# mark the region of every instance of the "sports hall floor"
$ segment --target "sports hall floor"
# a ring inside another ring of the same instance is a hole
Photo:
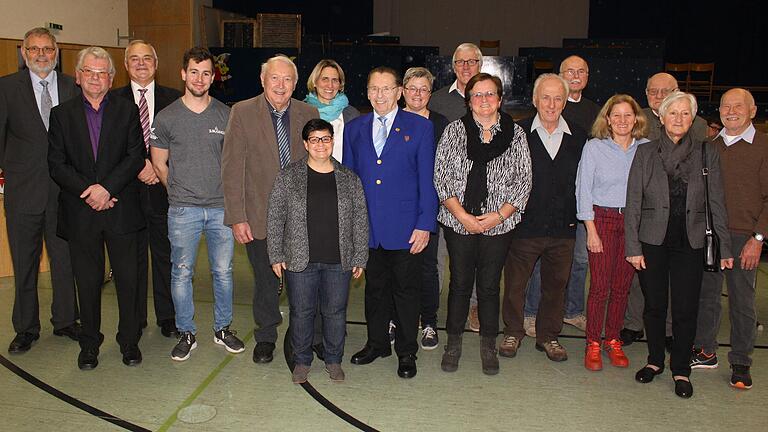
[[[234,327],[247,344],[244,354],[231,355],[212,342],[212,296],[205,249],[202,245],[195,284],[199,344],[189,361],[177,363],[168,358],[175,341],[163,337],[151,318],[141,342],[144,363],[136,367],[124,367],[115,339],[117,311],[115,289],[111,283],[105,287],[103,298],[103,331],[105,337],[96,371],[82,372],[75,365],[79,348],[75,342],[52,335],[49,309],[51,295],[49,274],[41,275],[40,292],[42,336],[27,354],[10,356],[5,349],[13,336],[10,316],[13,298],[12,277],[0,279],[0,431],[287,431],[342,431],[365,430],[398,431],[677,431],[768,430],[768,334],[759,332],[753,367],[754,389],[741,392],[728,387],[727,347],[721,347],[719,369],[693,372],[694,397],[687,401],[674,396],[671,375],[667,370],[650,385],[634,382],[634,372],[645,363],[646,345],[640,342],[625,348],[632,363],[627,370],[608,366],[600,373],[583,369],[583,334],[566,325],[561,340],[571,356],[567,362],[554,363],[534,349],[532,339],[525,339],[516,359],[501,358],[501,374],[489,378],[481,373],[478,336],[473,333],[465,333],[463,358],[457,373],[443,373],[439,366],[445,333],[440,330],[441,348],[418,352],[418,375],[409,381],[396,377],[396,355],[365,366],[350,365],[347,359],[365,343],[363,287],[356,282],[350,295],[348,334],[344,364],[348,379],[342,384],[331,383],[317,359],[307,385],[293,385],[283,352],[283,336],[287,327],[288,301],[283,293],[280,306],[286,319],[281,328],[274,362],[259,366],[252,362],[251,272],[243,247],[236,247]],[[768,324],[768,263],[763,262],[758,275],[758,317]],[[729,326],[726,313],[720,332],[720,343],[727,343]],[[447,282],[442,295],[439,323],[444,323]]]

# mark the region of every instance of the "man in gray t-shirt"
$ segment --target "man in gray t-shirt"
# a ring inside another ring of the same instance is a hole
[[[178,361],[188,360],[192,349],[196,348],[192,278],[201,234],[205,234],[213,282],[214,300],[214,342],[224,346],[231,354],[244,351],[244,344],[229,328],[232,321],[232,297],[233,293],[232,262],[234,242],[231,229],[224,224],[224,202],[221,180],[221,154],[230,108],[207,94],[213,78],[213,58],[207,50],[195,47],[185,53],[182,74],[186,89],[183,96],[158,113],[154,121],[151,139],[152,162],[157,175],[168,190],[168,225],[171,248],[171,288],[180,340],[171,352],[171,359]]]

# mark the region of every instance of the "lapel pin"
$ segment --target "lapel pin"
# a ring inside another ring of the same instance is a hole
[[[400,128],[395,128],[396,133],[397,132],[400,132]]]

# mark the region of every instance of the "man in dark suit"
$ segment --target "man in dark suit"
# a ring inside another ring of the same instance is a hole
[[[66,241],[56,236],[56,217],[59,189],[49,176],[47,157],[48,147],[47,132],[51,108],[77,95],[79,91],[73,78],[56,72],[58,49],[55,38],[46,28],[36,28],[26,32],[20,53],[28,68],[0,79],[0,166],[6,174],[5,205],[8,237],[15,278],[15,298],[12,321],[16,335],[7,350],[11,353],[22,353],[29,350],[33,341],[39,338],[40,327],[37,289],[40,257],[44,237],[49,257],[53,295],[51,309],[54,334],[78,340],[80,330],[74,284],[68,247]]]
[[[351,358],[351,363],[362,365],[392,354],[387,329],[393,310],[396,327],[395,350],[399,358],[398,375],[403,378],[413,378],[416,374],[417,337],[420,308],[422,261],[421,253],[428,244],[430,232],[436,231],[438,200],[433,184],[435,146],[432,122],[421,116],[398,109],[397,102],[402,93],[402,83],[396,71],[386,67],[378,67],[369,72],[367,89],[373,112],[356,118],[345,126],[343,162],[361,178],[367,201],[370,227],[369,256],[366,272],[365,305],[368,339],[365,347]]]
[[[148,230],[140,232],[138,249],[139,257],[138,297],[139,319],[143,328],[147,325],[148,252],[146,248],[151,248],[153,300],[157,324],[165,337],[178,337],[175,321],[175,312],[170,288],[171,273],[170,250],[167,222],[168,199],[166,190],[160,182],[152,167],[149,149],[149,138],[155,115],[182,95],[178,90],[156,84],[155,79],[158,63],[156,52],[152,45],[142,40],[132,40],[126,48],[124,64],[131,81],[129,85],[113,90],[114,94],[132,101],[138,106],[145,146],[144,167],[137,177],[143,184],[140,190],[141,204]]]
[[[119,311],[117,340],[123,355],[123,363],[130,366],[140,363],[142,358],[138,343],[141,334],[138,320],[137,289],[137,234],[145,225],[139,201],[139,183],[137,175],[144,165],[144,151],[137,106],[124,98],[107,96],[115,73],[114,65],[108,52],[98,47],[89,47],[79,52],[76,70],[77,80],[82,89],[83,97],[77,97],[55,108],[51,114],[48,160],[51,177],[61,186],[57,232],[68,240],[73,269],[77,285],[82,325],[78,366],[85,370],[97,367],[99,348],[104,336],[100,333],[101,309],[101,288],[105,263],[104,248],[106,243],[114,273]]]

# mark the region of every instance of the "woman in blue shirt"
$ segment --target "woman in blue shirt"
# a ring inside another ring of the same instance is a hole
[[[629,95],[619,94],[610,98],[602,108],[592,128],[591,135],[595,137],[585,144],[576,179],[577,217],[584,221],[587,232],[587,244],[591,277],[587,305],[587,344],[584,363],[588,370],[597,371],[602,369],[601,351],[605,350],[609,357],[611,364],[617,367],[628,367],[629,362],[623,351],[619,333],[622,327],[631,282],[634,272],[633,267],[625,260],[623,207],[625,207],[628,175],[638,145],[646,142],[647,121],[636,101]],[[605,325],[605,339],[601,347],[601,336]]]

